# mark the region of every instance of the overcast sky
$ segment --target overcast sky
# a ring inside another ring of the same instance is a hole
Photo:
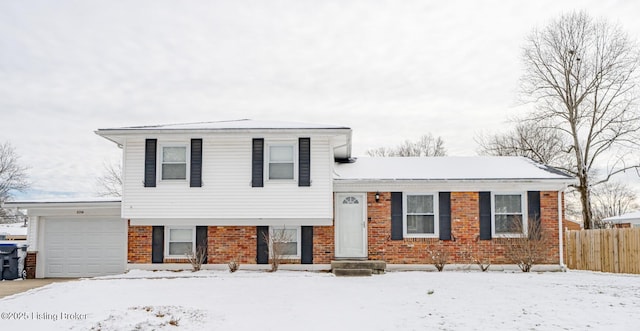
[[[238,119],[244,118],[325,123],[350,126],[354,131],[354,155],[363,155],[368,148],[396,144],[428,132],[444,138],[449,155],[476,155],[474,136],[481,132],[494,132],[506,128],[508,117],[524,113],[529,107],[518,102],[518,80],[521,74],[520,54],[527,33],[563,13],[577,8],[619,24],[634,38],[640,37],[640,1],[345,1],[290,0],[274,1],[18,1],[0,0],[0,141],[10,141],[29,170],[33,191],[22,197],[93,196],[96,189],[95,179],[103,170],[102,162],[117,161],[121,151],[112,143],[92,133],[98,128]]]

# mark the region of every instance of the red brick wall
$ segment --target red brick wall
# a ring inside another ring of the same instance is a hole
[[[334,226],[313,226],[313,264],[327,264],[331,262],[334,258]]]
[[[128,263],[144,264],[152,262],[152,226],[133,226],[129,225],[128,232]]]
[[[255,226],[210,226],[208,229],[208,263],[213,264],[226,264],[233,260],[243,264],[256,264],[257,231]]]
[[[430,263],[428,251],[444,250],[449,257],[449,263],[470,263],[472,256],[479,258],[487,258],[494,264],[508,264],[512,263],[505,255],[505,245],[500,239],[484,240],[479,240],[479,217],[478,192],[451,192],[452,230],[452,235],[455,240],[449,241],[442,241],[436,238],[406,238],[402,240],[390,240],[391,229],[390,202],[391,194],[387,192],[380,193],[380,201],[375,203],[375,193],[370,192],[367,196],[369,224],[368,228],[369,258],[376,260],[384,260],[388,263],[397,264]],[[543,261],[538,262],[552,264],[559,263],[558,246],[558,235],[557,192],[541,192],[541,222],[544,233],[549,236],[550,244]]]
[[[37,252],[27,252],[26,258],[25,259],[25,263],[24,267],[26,271],[26,275],[27,279],[35,279],[36,277]]]

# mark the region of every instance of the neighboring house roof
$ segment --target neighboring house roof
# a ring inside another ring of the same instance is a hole
[[[551,180],[563,182],[573,182],[574,178],[555,169],[532,161],[523,157],[515,157],[478,156],[474,157],[366,157],[358,158],[352,163],[336,163],[334,179],[338,180],[430,180],[435,181],[458,180]]]
[[[13,236],[22,236],[26,238],[27,234],[27,227],[25,227],[23,221],[18,223],[0,224],[0,235]]]
[[[153,125],[98,129],[95,133],[120,145],[124,143],[124,137],[129,135],[142,134],[184,133],[189,134],[193,133],[222,132],[275,132],[292,131],[319,132],[334,136],[334,146],[336,146],[334,153],[337,159],[347,159],[351,157],[351,142],[352,132],[349,127],[334,125],[293,122],[279,121],[265,121],[246,119],[234,120],[175,124]]]
[[[640,224],[640,211],[636,211],[636,212],[629,213],[617,216],[615,216],[603,219],[604,222],[619,223],[625,223]]]

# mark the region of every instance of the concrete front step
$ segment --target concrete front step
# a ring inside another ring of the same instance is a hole
[[[372,270],[370,269],[343,269],[337,268],[339,269],[333,269],[333,273],[337,276],[356,276],[354,277],[363,276],[371,276],[372,274]]]
[[[368,270],[367,275],[376,274],[383,274],[386,269],[386,262],[382,261],[364,260],[340,260],[336,261],[331,262],[332,271],[338,276],[340,272],[340,275],[346,271],[335,272],[338,270]],[[356,274],[359,272],[366,273],[363,271],[356,272]]]

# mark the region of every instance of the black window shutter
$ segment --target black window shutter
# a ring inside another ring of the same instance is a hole
[[[263,173],[264,165],[264,139],[260,138],[255,138],[252,142],[252,187],[263,187],[263,183],[264,177]]]
[[[267,226],[257,226],[257,249],[256,260],[257,264],[269,264],[269,249],[268,245],[269,227]]]
[[[391,240],[403,240],[403,201],[402,192],[391,192]]]
[[[145,154],[144,183],[144,187],[156,187],[156,167],[157,145],[157,139],[145,139]]]
[[[190,187],[202,187],[202,144],[203,143],[202,139],[191,139],[191,147],[190,170]]]
[[[527,191],[528,214],[528,218],[529,228],[535,231],[534,233],[529,233],[529,239],[540,239],[541,235],[540,227],[541,223],[540,191]]]
[[[491,206],[491,192],[479,192],[479,219],[480,235],[479,233],[480,240],[491,240],[492,238],[491,231],[492,233],[491,220],[491,213],[492,215]]]
[[[196,229],[196,252],[197,252],[202,249],[203,251],[207,253],[207,258],[205,258],[203,264],[207,264],[208,256],[208,227],[206,226],[197,226]]]
[[[164,226],[153,226],[152,231],[152,263],[164,263]]]
[[[313,264],[313,226],[301,226],[301,264]]]
[[[299,161],[298,182],[298,186],[311,186],[310,175],[310,138],[299,138],[299,145],[298,143],[299,151]]]
[[[452,240],[451,231],[451,200],[450,202],[451,192],[440,192],[439,195],[439,240]]]

